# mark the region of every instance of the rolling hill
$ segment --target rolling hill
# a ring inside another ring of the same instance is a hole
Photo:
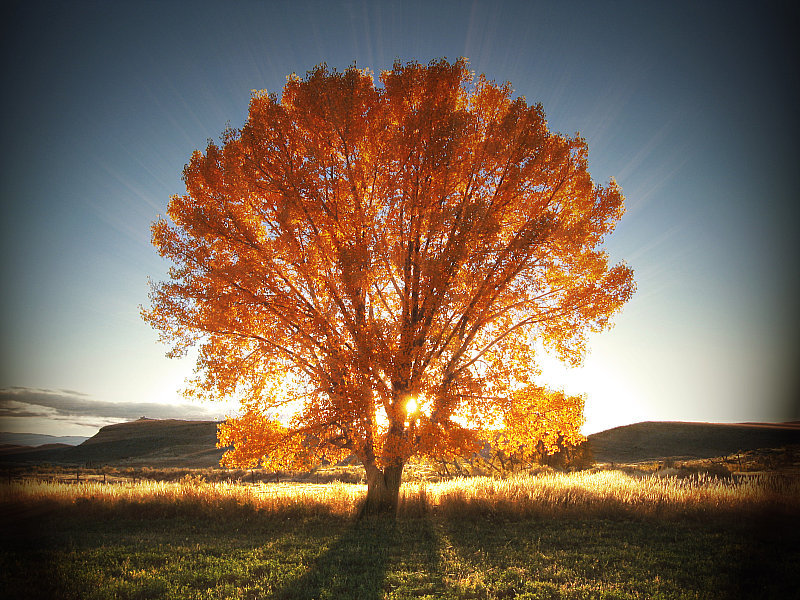
[[[800,423],[745,423],[733,424],[682,422],[642,422],[611,429],[588,436],[589,444],[596,462],[608,462],[631,463],[668,458],[685,459],[698,459],[725,456],[743,451],[765,448],[776,448],[792,444],[800,444]]]
[[[39,446],[47,444],[53,444],[78,445],[89,438],[85,436],[55,436],[43,434],[18,433],[14,432],[0,432],[0,446],[12,445],[19,446]]]
[[[0,445],[0,464],[42,464],[137,466],[195,468],[217,467],[224,450],[216,448],[217,421],[156,420],[144,419],[107,426],[78,446],[51,444],[36,447]],[[619,427],[587,436],[595,460],[600,463],[632,463],[670,458],[681,459],[699,459],[730,455],[742,451],[779,447],[800,443],[800,422],[775,424],[761,423],[726,424],[679,422],[643,422]]]
[[[36,464],[41,463],[145,466],[196,468],[217,467],[224,450],[216,448],[218,422],[211,421],[157,420],[143,418],[135,421],[105,426],[95,435],[77,446],[56,448],[45,446],[30,448],[20,448],[0,453],[0,461],[5,462]]]

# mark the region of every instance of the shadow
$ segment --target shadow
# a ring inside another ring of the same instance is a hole
[[[730,598],[789,598],[797,595],[797,566],[800,562],[800,516],[780,514],[767,511],[762,511],[740,526],[741,543],[727,548],[724,554],[726,592]]]
[[[393,545],[397,532],[397,524],[394,519],[383,517],[371,517],[358,520],[339,538],[317,558],[304,575],[292,581],[283,588],[277,591],[274,597],[286,600],[328,598],[351,598],[355,600],[375,600],[382,598],[389,553]]]
[[[439,535],[428,518],[399,519],[374,516],[358,520],[317,558],[302,576],[291,581],[275,593],[274,597],[283,600],[309,600],[321,598],[339,598],[351,600],[376,600],[382,598],[392,589],[401,588],[413,597],[426,596],[439,597],[444,594],[445,587],[440,559]]]
[[[449,596],[442,559],[443,549],[438,525],[426,515],[415,518],[404,518],[399,521],[395,537],[395,543],[390,554],[390,563],[386,578],[384,589],[388,592],[401,587],[404,597],[439,598]]]
[[[449,518],[442,523],[441,544],[451,548],[452,559],[464,573],[475,572],[486,574],[481,583],[483,589],[458,589],[455,594],[489,597],[559,597],[559,590],[568,583],[575,591],[588,593],[601,588],[626,596],[648,597],[759,598],[788,598],[797,596],[797,565],[800,558],[800,519],[795,517],[764,515],[742,523],[722,519],[630,520],[553,518],[512,521]]]

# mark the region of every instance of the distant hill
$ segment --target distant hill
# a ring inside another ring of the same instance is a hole
[[[206,468],[218,466],[224,450],[216,448],[218,421],[156,420],[144,419],[103,427],[96,435],[75,446],[55,444],[33,448],[11,445],[0,446],[0,464],[38,464],[45,463],[79,465],[149,466],[153,467]],[[763,423],[724,424],[679,422],[644,422],[614,428],[588,436],[589,444],[596,462],[631,463],[668,458],[687,459],[710,458],[729,455],[741,451],[780,447],[791,444],[800,444],[800,423],[767,424]]]
[[[36,447],[10,444],[0,444],[0,456],[11,455],[27,455],[32,452],[39,452],[64,449],[72,447],[70,444],[53,443],[51,444],[44,444]]]
[[[611,462],[630,463],[667,458],[695,459],[710,458],[729,455],[741,451],[780,447],[791,444],[800,444],[800,423],[751,423],[729,424],[682,422],[643,422],[611,429],[588,436],[588,441],[596,462]]]
[[[224,450],[216,448],[218,423],[214,421],[194,421],[140,419],[134,422],[105,426],[94,436],[72,450],[70,458],[82,462],[125,462],[157,465],[163,467],[189,467],[200,468],[218,466]]]
[[[102,427],[96,435],[73,447],[18,449],[12,452],[0,452],[0,461],[18,463],[92,464],[98,465],[203,468],[218,466],[224,450],[216,448],[218,423],[213,421],[156,420],[144,419]]]
[[[90,438],[86,436],[56,436],[41,434],[0,432],[0,445],[32,446],[33,447],[49,444],[58,444],[77,445]]]

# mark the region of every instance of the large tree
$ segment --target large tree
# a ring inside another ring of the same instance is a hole
[[[390,510],[396,506],[403,467],[412,455],[453,455],[471,452],[499,428],[521,443],[534,443],[548,421],[535,399],[553,399],[533,384],[537,349],[546,348],[572,364],[581,362],[588,332],[602,330],[635,290],[631,271],[625,264],[610,265],[601,244],[623,213],[623,196],[614,181],[599,186],[589,177],[585,140],[549,132],[542,107],[512,96],[512,89],[472,75],[465,61],[397,64],[376,82],[371,72],[352,67],[341,73],[321,65],[302,78],[290,76],[281,95],[253,93],[246,124],[193,155],[183,174],[187,193],[171,197],[166,219],[152,225],[153,245],[174,264],[168,281],[154,285],[145,317],[178,354],[198,346],[197,377],[190,382],[189,392],[211,398],[234,395],[242,400],[242,413],[220,426],[220,444],[233,444],[225,463],[293,466],[355,454],[365,466],[368,485],[366,511]],[[573,397],[566,412],[580,416]],[[580,423],[561,428],[574,435]]]

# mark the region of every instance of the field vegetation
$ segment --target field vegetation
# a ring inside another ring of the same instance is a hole
[[[755,511],[791,514],[800,512],[800,483],[797,479],[769,475],[729,480],[703,474],[680,478],[660,473],[631,475],[617,470],[590,470],[570,474],[548,471],[536,475],[518,474],[503,478],[482,477],[456,478],[444,481],[407,483],[402,487],[398,515],[412,517],[428,514],[454,516],[500,516],[512,518],[573,515],[639,518],[652,516],[745,515]],[[290,513],[299,516],[331,516],[355,518],[366,490],[365,485],[335,481],[328,483],[260,483],[248,485],[206,481],[202,475],[188,474],[176,482],[141,480],[137,483],[105,484],[96,479],[69,483],[29,480],[2,487],[2,505],[42,505],[67,510],[81,505],[100,511],[128,510],[149,512],[197,511],[201,514],[230,510],[269,515]]]
[[[358,483],[260,482],[246,485],[207,481],[201,473],[188,473],[176,481],[131,480],[114,484],[82,480],[79,484],[30,479],[2,484],[0,506],[8,524],[0,561],[0,588],[14,598],[548,598],[682,598],[789,597],[796,591],[794,570],[800,559],[800,481],[790,476],[717,477],[702,473],[679,477],[662,467],[653,471],[592,470],[570,473],[514,474],[504,478],[481,477],[409,481],[402,486],[397,520],[383,517],[357,518],[358,504],[366,496],[366,486]]]

